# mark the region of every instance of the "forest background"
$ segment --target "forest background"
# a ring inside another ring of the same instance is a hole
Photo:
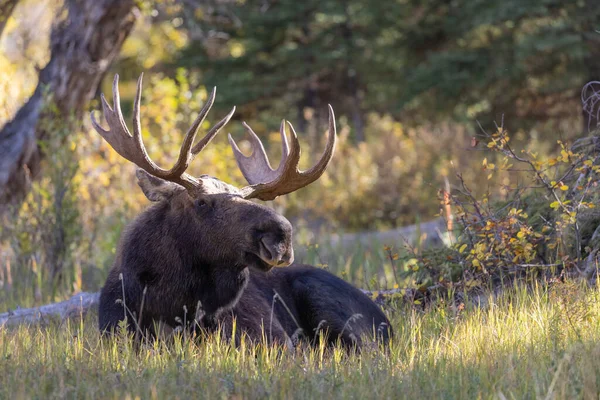
[[[226,130],[239,140],[245,137],[241,121],[247,121],[267,144],[271,160],[280,157],[279,123],[284,117],[296,126],[304,151],[301,165],[308,167],[324,147],[327,103],[335,108],[340,142],[334,160],[323,177],[307,188],[269,203],[295,224],[298,247],[306,249],[308,259],[347,275],[360,286],[404,286],[395,269],[403,271],[413,284],[424,280],[411,274],[418,271],[418,249],[403,257],[401,236],[357,258],[349,251],[329,257],[317,246],[322,235],[382,230],[443,218],[447,222],[462,212],[447,200],[468,187],[470,197],[505,205],[537,186],[535,171],[506,164],[506,153],[488,145],[493,135],[509,136],[513,146],[548,167],[557,163],[556,155],[597,128],[595,86],[585,84],[600,79],[600,10],[591,0],[555,1],[404,0],[377,2],[357,0],[165,1],[141,2],[79,2],[51,0],[0,1],[0,127],[0,146],[4,146],[0,192],[3,208],[0,235],[0,281],[6,289],[0,296],[7,306],[24,303],[18,287],[32,294],[26,304],[57,300],[72,292],[98,289],[106,277],[123,227],[149,203],[135,184],[134,167],[119,157],[90,127],[88,111],[100,109],[100,92],[110,96],[113,73],[119,73],[122,106],[129,122],[138,74],[145,73],[141,113],[144,140],[152,158],[165,166],[172,165],[183,136],[213,86],[218,86],[217,99],[204,129],[235,105],[238,110]],[[233,184],[244,184],[224,134],[220,134],[192,165],[192,174],[210,174]],[[39,117],[35,122],[29,165],[8,165],[7,150],[23,122],[18,112],[34,106]],[[76,17],[81,17],[79,31],[94,32],[96,42],[85,49],[67,46],[71,37],[77,37]],[[77,50],[103,56],[89,67],[68,52]],[[461,254],[466,250],[446,232],[437,232],[442,242]],[[470,241],[468,267],[479,269],[477,244]],[[92,82],[83,94],[73,82]],[[453,278],[451,274],[430,273],[436,280]],[[546,196],[548,210],[553,210],[552,190]],[[521,225],[509,233],[517,238]],[[114,27],[102,20],[108,14]],[[31,106],[31,95],[41,100]],[[568,186],[553,182],[553,189]],[[574,250],[580,261],[586,255]]]

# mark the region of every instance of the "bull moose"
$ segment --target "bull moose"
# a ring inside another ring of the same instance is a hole
[[[272,170],[261,141],[248,125],[243,124],[250,136],[253,152],[245,157],[229,134],[229,140],[239,167],[249,186],[238,188],[208,175],[193,177],[185,172],[191,162],[209,143],[234,114],[235,107],[194,146],[196,134],[215,100],[216,87],[185,136],[175,165],[169,170],[162,169],[149,158],[142,140],[140,118],[142,74],[138,80],[133,112],[133,136],[128,129],[121,112],[117,74],[113,86],[113,107],[101,96],[103,111],[109,130],[104,129],[90,113],[93,126],[118,154],[136,165],[138,185],[153,204],[128,225],[121,237],[113,267],[101,292],[99,310],[99,329],[105,333],[112,332],[124,319],[130,331],[156,336],[158,326],[174,329],[181,327],[207,333],[220,329],[231,336],[235,320],[236,338],[243,333],[251,340],[267,339],[271,343],[293,345],[291,338],[299,336],[314,339],[325,337],[329,343],[339,340],[346,346],[361,346],[365,337],[387,342],[391,334],[389,321],[379,307],[358,289],[327,271],[312,266],[293,264],[292,226],[288,220],[268,207],[255,203],[251,199],[270,200],[297,190],[315,181],[323,174],[333,155],[336,143],[336,130],[333,109],[329,105],[329,129],[326,149],[317,163],[307,171],[299,171],[300,146],[293,126],[288,122],[292,142],[288,143],[285,120],[281,122],[282,159],[278,168]]]

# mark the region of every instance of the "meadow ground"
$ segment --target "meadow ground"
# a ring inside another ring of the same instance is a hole
[[[40,327],[21,327],[14,329],[0,329],[0,399],[37,398],[277,398],[432,398],[457,399],[480,398],[520,399],[531,398],[598,398],[600,380],[600,288],[583,288],[571,283],[559,283],[550,287],[515,287],[488,301],[486,307],[475,307],[468,300],[464,306],[441,302],[425,311],[403,306],[390,311],[396,335],[388,350],[379,349],[348,355],[341,349],[299,349],[293,355],[265,346],[242,346],[238,348],[216,337],[201,343],[177,340],[170,346],[155,344],[136,351],[126,338],[110,342],[99,339],[94,313],[79,321]]]

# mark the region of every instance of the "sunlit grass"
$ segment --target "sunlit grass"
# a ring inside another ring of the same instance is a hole
[[[371,349],[360,355],[350,354],[339,348],[298,349],[293,355],[278,348],[243,344],[239,349],[216,336],[200,344],[189,340],[176,340],[171,344],[155,343],[136,350],[131,340],[104,341],[99,338],[94,314],[84,320],[46,327],[22,327],[10,330],[0,330],[0,398],[62,397],[79,398],[123,398],[127,396],[145,398],[230,398],[235,395],[244,398],[496,398],[560,398],[597,397],[600,374],[600,289],[586,289],[570,284],[559,284],[552,289],[515,287],[496,298],[490,298],[487,307],[441,303],[426,312],[403,307],[391,313],[396,336],[388,349]]]

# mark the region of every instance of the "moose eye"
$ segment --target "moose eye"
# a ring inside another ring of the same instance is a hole
[[[203,210],[207,207],[208,204],[206,200],[202,199],[198,199],[195,201],[195,205],[198,211]]]

